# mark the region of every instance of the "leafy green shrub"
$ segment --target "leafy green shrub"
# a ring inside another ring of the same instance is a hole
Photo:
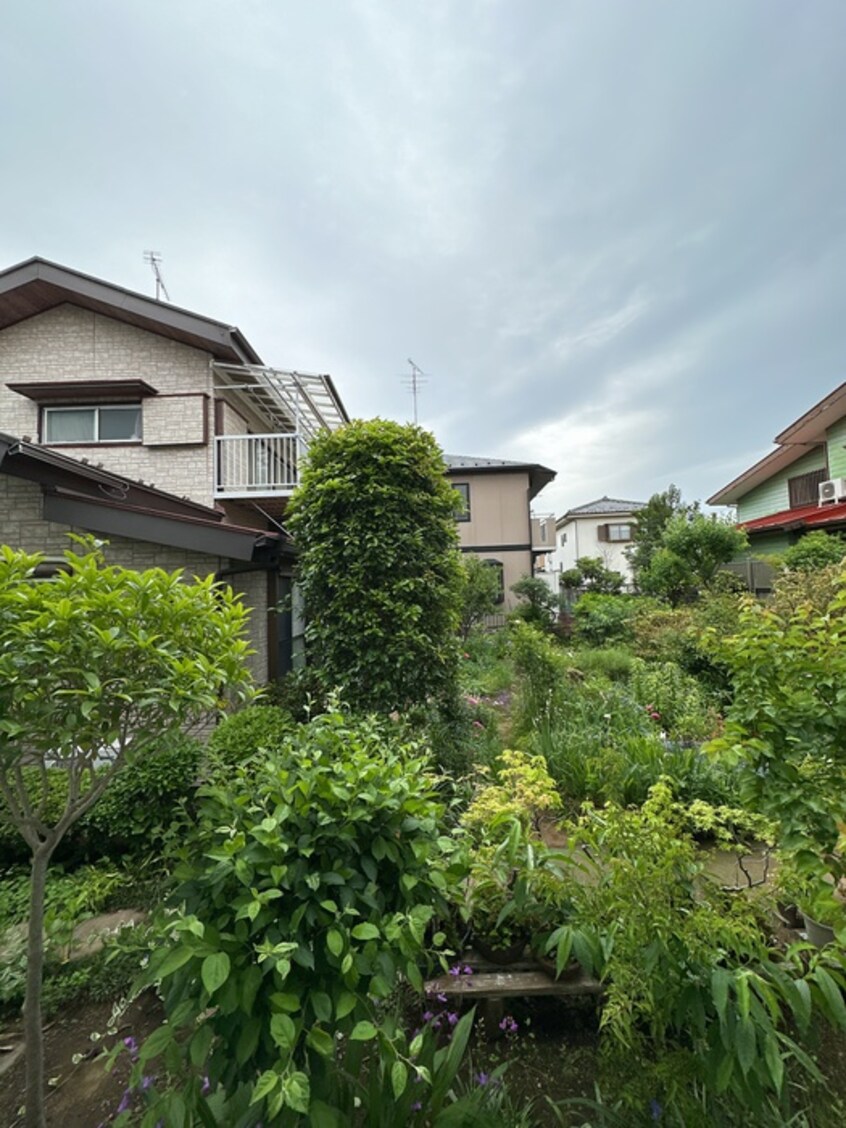
[[[203,1075],[233,1099],[243,1092],[256,1120],[273,1121],[284,1107],[292,1115],[333,1099],[339,1068],[346,1067],[351,1087],[361,1092],[361,1045],[377,1039],[380,1001],[385,1001],[403,976],[419,991],[426,929],[435,914],[444,910],[450,843],[440,836],[444,808],[435,791],[428,758],[395,724],[368,719],[352,720],[335,708],[292,732],[281,747],[234,770],[224,784],[205,787],[197,837],[165,929],[168,940],[151,960],[148,979],[161,982],[169,1023],[151,1036],[141,1053],[142,1064],[161,1054],[173,1080],[169,1091],[158,1088],[150,1116],[172,1124],[176,1108],[209,1110],[200,1086]],[[402,1097],[415,1066],[407,1061],[404,1072],[394,1071],[394,1098]],[[427,1092],[425,1078],[416,1091]]]
[[[565,706],[568,694],[567,676],[570,663],[566,655],[549,635],[526,622],[516,621],[510,625],[509,632],[511,651],[516,677],[516,700],[512,716],[514,735],[519,738],[548,723],[552,723]]]
[[[294,725],[292,717],[280,707],[273,705],[251,705],[226,716],[213,731],[208,739],[207,748],[208,759],[212,767],[235,768],[260,752],[278,750],[290,735]]]
[[[651,1099],[668,1110],[668,1123],[788,1123],[792,1114],[785,1068],[792,1062],[807,1079],[820,1080],[816,1066],[785,1028],[788,1017],[802,1035],[808,1031],[813,1016],[846,1030],[846,1011],[840,993],[845,982],[842,950],[809,958],[800,946],[785,953],[770,952],[753,903],[741,895],[729,896],[701,876],[703,867],[668,785],[658,784],[641,810],[626,810],[611,805],[600,812],[589,810],[569,828],[568,847],[586,875],[569,883],[573,904],[573,928],[581,958],[607,986],[602,1025],[606,1069],[621,1100],[632,1110],[647,1108]]]
[[[648,663],[634,658],[629,681],[629,691],[636,702],[641,705],[661,730],[674,740],[700,742],[715,735],[719,725],[717,714],[697,680],[687,674],[674,662]]]
[[[572,654],[572,666],[585,674],[608,678],[612,681],[626,681],[632,672],[633,657],[630,651],[619,647],[615,648],[610,647],[601,649],[579,649]]]
[[[514,678],[514,670],[510,655],[509,630],[499,629],[492,631],[475,630],[465,639],[459,671],[459,684],[463,693],[477,696],[495,696],[510,689]]]
[[[128,764],[94,806],[79,822],[77,836],[83,839],[86,855],[93,857],[117,857],[124,854],[137,854],[160,849],[172,825],[192,802],[202,755],[202,743],[184,734],[174,733],[159,743],[153,754]]]
[[[266,684],[260,704],[276,706],[286,712],[298,723],[304,722],[326,709],[327,689],[320,671],[311,666],[305,666],[291,671],[279,679]]]
[[[638,597],[625,595],[615,595],[587,592],[580,596],[573,609],[573,635],[575,640],[594,646],[601,646],[628,641],[632,636],[632,620],[638,605]]]
[[[557,594],[551,590],[548,584],[540,578],[526,575],[511,586],[510,590],[522,600],[510,613],[509,619],[523,622],[542,630],[551,630],[557,617],[559,602]]]
[[[457,494],[446,479],[443,457],[433,437],[418,427],[378,420],[353,422],[337,430],[319,435],[311,444],[300,484],[289,504],[285,519],[300,548],[298,573],[309,618],[306,635],[312,659],[329,686],[342,688],[345,698],[355,709],[385,712],[452,696],[456,691],[461,564],[456,531]]]
[[[498,718],[494,709],[486,702],[472,696],[467,696],[447,706],[430,704],[410,710],[400,718],[410,733],[415,733],[430,747],[435,766],[447,776],[456,779],[466,776],[479,765],[490,764],[501,751],[503,746],[498,727]]]
[[[816,530],[802,536],[800,540],[785,551],[782,557],[783,565],[791,571],[807,572],[818,571],[832,565],[840,565],[846,555],[846,543],[841,535],[820,530]]]

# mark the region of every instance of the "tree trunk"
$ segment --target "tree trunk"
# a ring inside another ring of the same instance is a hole
[[[44,845],[33,852],[31,868],[31,886],[28,937],[28,961],[24,1015],[24,1027],[26,1051],[26,1107],[25,1122],[26,1128],[46,1128],[44,1105],[44,1056],[41,1005],[44,952],[44,939],[43,932],[46,876],[52,848]]]

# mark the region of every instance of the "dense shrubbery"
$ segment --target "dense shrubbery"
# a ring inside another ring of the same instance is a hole
[[[152,1100],[151,1123],[161,1115],[169,1123],[174,1108],[206,1108],[201,1078],[252,1110],[243,1124],[313,1110],[333,1124],[351,1109],[353,1095],[362,1092],[360,1043],[378,1038],[379,1053],[404,1064],[402,1085],[397,1070],[392,1078],[397,1109],[407,1111],[406,1089],[416,1068],[392,1042],[396,1027],[381,1029],[383,1006],[402,976],[420,990],[427,930],[444,906],[451,845],[442,835],[443,806],[436,792],[427,757],[419,745],[404,740],[392,722],[352,721],[337,709],[292,732],[282,746],[238,769],[223,786],[205,788],[198,833],[176,898],[177,911],[164,925],[171,942],[151,962],[149,980],[161,980],[170,1024],[152,1036],[141,1058],[162,1053],[174,1087]],[[414,1089],[418,1100],[425,1100],[434,1090],[424,1081]]]
[[[252,705],[239,710],[226,716],[211,734],[206,744],[210,770],[236,768],[258,753],[277,750],[295,727],[291,716],[276,705]]]
[[[291,500],[285,519],[300,547],[298,573],[308,616],[306,636],[311,658],[329,687],[340,687],[353,708],[387,712],[434,699],[452,700],[456,688],[461,571],[455,523],[458,496],[445,477],[443,458],[432,436],[421,429],[382,420],[356,421],[312,441],[300,485]]]

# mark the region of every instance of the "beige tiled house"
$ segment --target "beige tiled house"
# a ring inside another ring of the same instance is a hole
[[[540,525],[533,526],[530,504],[538,493],[555,478],[555,472],[538,464],[482,458],[446,455],[447,474],[451,483],[461,496],[464,506],[458,523],[461,551],[472,553],[499,570],[502,579],[503,611],[512,608],[518,600],[510,591],[511,585],[525,575],[532,575],[535,556],[549,549],[540,541]]]
[[[91,532],[108,539],[110,559],[127,566],[181,568],[195,574],[215,573],[241,591],[252,610],[253,673],[259,683],[283,673],[295,659],[302,625],[291,604],[293,548],[283,526],[285,507],[298,478],[300,461],[316,432],[340,425],[348,417],[330,378],[270,369],[238,329],[35,257],[0,273],[0,542],[57,557],[68,544],[67,531]]]

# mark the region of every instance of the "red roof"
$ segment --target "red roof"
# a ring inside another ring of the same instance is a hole
[[[810,528],[824,527],[833,524],[846,523],[846,502],[823,505],[812,505],[785,510],[763,517],[740,523],[740,527],[749,532],[783,529]]]

